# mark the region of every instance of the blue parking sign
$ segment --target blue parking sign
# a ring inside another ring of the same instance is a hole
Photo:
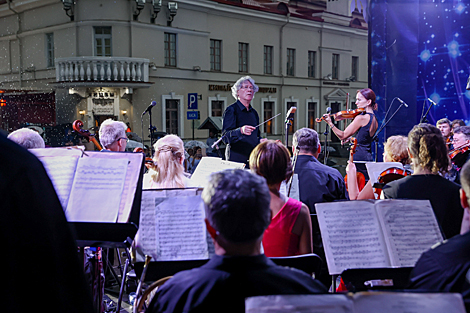
[[[196,93],[188,93],[188,110],[197,110],[198,108],[198,94]]]

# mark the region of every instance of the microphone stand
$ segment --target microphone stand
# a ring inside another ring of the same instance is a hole
[[[427,116],[430,111],[430,110],[432,106],[432,105],[433,104],[429,105],[428,109],[422,118],[421,117],[420,123],[425,123],[429,122],[427,120]],[[424,105],[426,101],[426,99],[423,105],[423,109],[424,109]]]
[[[149,129],[150,133],[151,153],[152,151],[151,155],[154,155],[154,149],[153,145],[154,139],[154,133],[156,129],[156,127],[152,125],[152,110],[150,110],[148,111],[149,115]]]
[[[402,101],[400,105],[389,119],[381,125],[381,127],[377,130],[375,134],[372,138],[372,141],[375,141],[375,162],[377,162],[378,142],[378,136],[379,134],[393,118],[398,112],[404,104]]]
[[[288,117],[285,122],[285,146],[288,147],[288,141],[289,129],[292,124],[291,122],[293,119],[293,117]]]
[[[323,159],[325,166],[327,163],[327,152],[328,142],[329,126],[330,125],[326,124],[326,129],[324,133],[323,134],[325,135],[324,150],[323,156],[324,154],[324,161]]]

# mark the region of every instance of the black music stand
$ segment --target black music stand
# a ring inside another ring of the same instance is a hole
[[[126,262],[123,270],[119,253],[118,252],[119,266],[121,274],[121,283],[110,263],[109,268],[112,274],[120,286],[120,290],[116,310],[119,313],[120,311],[126,278],[131,258],[129,249],[137,232],[140,216],[140,210],[142,194],[143,176],[145,170],[144,157],[142,159],[141,169],[137,183],[136,190],[128,222],[126,223],[113,223],[91,222],[67,222],[73,231],[75,231],[77,244],[83,252],[83,247],[95,247],[116,249],[121,248],[125,249],[127,256]],[[109,263],[107,259],[104,261]]]
[[[342,272],[341,277],[348,291],[353,292],[372,290],[401,290],[406,288],[408,284],[410,274],[413,268],[414,267],[401,267],[399,268],[376,268],[354,269],[348,269]]]

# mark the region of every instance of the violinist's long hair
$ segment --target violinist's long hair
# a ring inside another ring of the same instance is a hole
[[[413,158],[412,159],[415,166],[418,165],[423,168],[429,170],[434,174],[443,173],[447,172],[450,164],[450,160],[448,156],[447,149],[444,139],[439,129],[431,124],[422,123],[421,124],[415,125],[408,135],[408,146]]]
[[[153,159],[157,165],[157,172],[151,176],[158,187],[165,188],[185,188],[185,181],[184,168],[181,161],[184,156],[184,145],[182,140],[177,135],[167,135],[160,139],[154,144],[155,154]]]

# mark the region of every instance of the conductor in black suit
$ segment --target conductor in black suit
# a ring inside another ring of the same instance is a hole
[[[228,156],[227,160],[248,164],[249,155],[255,146],[266,139],[261,139],[259,127],[255,127],[259,124],[259,116],[256,110],[251,106],[251,102],[259,88],[250,76],[246,76],[240,78],[232,87],[232,95],[237,101],[228,107],[225,111],[223,117],[223,123],[222,136],[225,136],[224,141],[230,145]]]

